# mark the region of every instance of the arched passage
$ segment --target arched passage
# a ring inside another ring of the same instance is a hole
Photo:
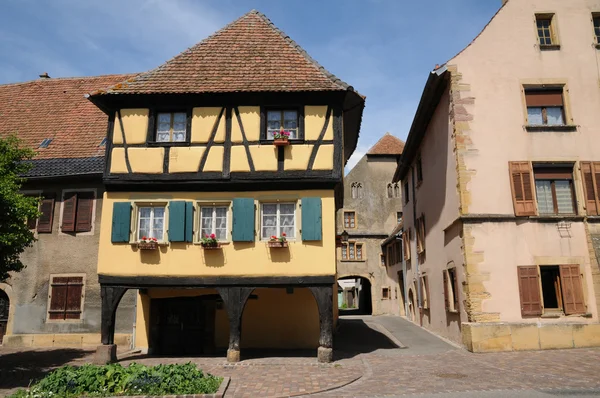
[[[339,307],[340,311],[340,315],[372,315],[372,300],[371,283],[369,279],[365,277],[356,275],[349,275],[338,278],[338,284],[342,290],[342,294],[341,301],[342,303]]]
[[[9,313],[10,305],[10,300],[8,296],[4,291],[0,289],[0,344],[2,344],[3,338],[6,333],[8,324]]]

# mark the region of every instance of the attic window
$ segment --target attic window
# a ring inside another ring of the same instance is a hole
[[[101,141],[99,145],[99,147],[104,147],[106,145],[107,139],[105,136]]]
[[[39,148],[47,148],[52,141],[54,139],[50,138],[45,138],[39,146]]]

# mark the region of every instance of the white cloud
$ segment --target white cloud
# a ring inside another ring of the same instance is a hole
[[[345,168],[345,175],[347,175],[354,167],[366,153],[367,152],[369,148],[364,146],[359,145],[356,149],[353,154],[348,161]]]

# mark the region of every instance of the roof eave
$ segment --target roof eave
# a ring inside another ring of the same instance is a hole
[[[365,104],[365,97],[361,95],[350,87],[347,92],[343,107],[344,134],[343,138],[344,148],[344,166],[345,166],[357,147]]]
[[[399,163],[393,178],[393,182],[397,182],[404,179],[419,149],[421,143],[426,133],[427,128],[446,87],[448,70],[445,65],[430,73],[409,132],[403,152],[399,159]]]

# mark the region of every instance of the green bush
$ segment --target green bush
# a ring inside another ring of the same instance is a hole
[[[209,374],[205,374],[192,363],[167,365],[159,365],[150,367],[132,362],[127,368],[119,364],[112,364],[101,366],[87,364],[81,367],[67,366],[62,367],[52,372],[26,390],[19,390],[10,397],[15,398],[43,398],[56,397],[67,398],[84,396],[91,397],[101,397],[125,395],[169,395],[192,394],[211,394],[217,391],[223,379]]]

